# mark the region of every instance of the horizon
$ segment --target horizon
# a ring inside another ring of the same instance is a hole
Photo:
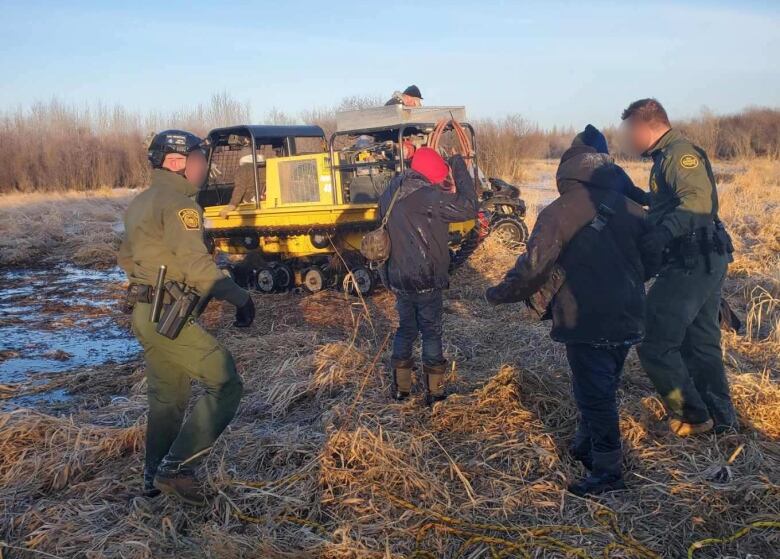
[[[769,2],[642,2],[629,6],[604,0],[584,7],[563,2],[514,4],[500,1],[486,3],[491,9],[470,13],[465,2],[417,6],[405,0],[388,5],[365,6],[347,2],[337,7],[302,1],[291,23],[289,7],[239,2],[226,6],[201,2],[107,6],[97,2],[80,2],[68,7],[41,1],[7,7],[0,29],[15,48],[0,53],[0,65],[6,78],[0,86],[0,110],[4,113],[54,99],[68,106],[119,105],[136,114],[169,113],[203,104],[217,91],[249,105],[253,122],[259,122],[274,110],[297,116],[303,111],[336,106],[344,98],[356,95],[385,98],[414,82],[421,88],[426,105],[465,105],[472,120],[518,114],[544,128],[579,128],[590,122],[601,128],[619,123],[620,112],[634,99],[653,96],[663,102],[674,121],[695,117],[705,108],[717,114],[732,114],[751,107],[780,107],[780,68],[772,58],[780,49],[780,7]],[[437,32],[415,32],[399,14]],[[644,30],[634,33],[631,22],[640,22]],[[382,27],[379,20],[396,23]]]
[[[162,126],[169,126],[183,119],[187,121],[201,111],[208,111],[225,92],[214,92],[207,98],[192,105],[179,107],[164,113],[151,109],[145,113],[139,110],[132,110],[119,103],[107,103],[100,100],[89,103],[68,103],[56,97],[46,100],[36,100],[27,105],[7,108],[0,107],[0,118],[9,117],[20,111],[22,115],[29,116],[34,109],[41,107],[46,110],[54,106],[61,107],[73,115],[88,115],[85,121],[104,122],[100,117],[113,114],[115,110],[127,111],[126,116],[137,118],[142,128],[146,121],[157,123],[157,128],[150,126],[150,133]],[[248,110],[250,117],[247,122],[224,123],[218,126],[237,124],[270,125],[301,124],[318,125],[322,116],[318,111],[328,111],[351,110],[340,107],[342,103],[338,102],[329,107],[318,106],[310,108],[305,108],[295,113],[284,111],[277,107],[272,107],[259,114],[255,111],[250,102],[240,105]],[[557,123],[547,126],[529,118],[523,113],[516,112],[490,116],[468,116],[471,123],[492,122],[501,125],[504,119],[519,117],[529,126],[537,128],[539,132],[547,134],[575,134],[590,122],[584,122],[581,126],[570,123]],[[753,110],[767,110],[780,112],[780,105],[776,106],[749,105],[733,111],[723,112],[714,111],[707,107],[703,107],[693,114],[684,114],[670,119],[673,126],[698,120],[709,117],[724,118],[743,115]],[[616,129],[620,123],[619,117],[615,122],[611,122],[605,125],[595,125],[599,130],[606,131]],[[369,97],[362,95],[347,95],[342,101]],[[231,102],[239,101],[234,98],[227,98]],[[319,118],[305,118],[313,114]]]

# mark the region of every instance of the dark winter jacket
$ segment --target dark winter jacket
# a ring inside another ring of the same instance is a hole
[[[391,242],[391,255],[384,268],[384,279],[391,289],[414,292],[448,287],[450,258],[449,251],[449,223],[467,221],[476,218],[478,204],[473,180],[462,157],[456,155],[450,162],[457,192],[451,193],[443,190],[440,185],[433,185],[422,175],[412,170],[408,170],[393,179],[379,200],[381,217],[387,213],[394,193],[401,188],[387,223],[387,229]]]
[[[608,345],[639,342],[644,335],[645,267],[637,240],[649,229],[644,210],[636,203],[627,198],[635,188],[623,170],[613,162],[609,155],[597,152],[594,148],[576,144],[563,155],[556,177],[560,197],[540,213],[527,245],[527,249],[499,285],[488,290],[487,299],[494,304],[525,300],[545,286],[554,270],[556,276],[560,275],[562,283],[553,297],[551,307],[553,324],[550,337],[560,342]],[[613,212],[597,211],[605,206]],[[606,225],[599,231],[598,224],[605,221]]]

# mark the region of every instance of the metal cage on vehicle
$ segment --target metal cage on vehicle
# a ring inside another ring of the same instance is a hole
[[[198,201],[203,206],[212,206],[228,203],[239,160],[242,156],[251,155],[253,167],[257,165],[257,151],[260,146],[269,146],[279,151],[280,156],[287,157],[300,155],[299,140],[319,140],[318,151],[324,149],[326,142],[325,132],[319,126],[307,125],[284,126],[266,125],[243,125],[214,129],[209,134],[209,166],[210,172],[205,188],[198,194]],[[317,170],[306,166],[306,162],[286,162],[280,165],[283,197],[288,200],[303,203],[312,201],[316,190]],[[257,175],[254,179],[255,207],[259,208],[261,197],[260,186]]]
[[[386,167],[391,175],[403,172],[407,163],[403,155],[402,147],[405,139],[414,136],[428,136],[440,121],[457,120],[468,131],[474,151],[474,177],[481,177],[476,162],[476,136],[473,128],[466,120],[465,108],[457,106],[433,107],[405,107],[400,104],[349,111],[338,112],[336,116],[336,130],[329,138],[328,147],[331,162],[331,180],[335,185],[338,175],[347,198],[354,202],[360,202],[350,196],[351,182],[345,175],[349,173],[355,174],[367,167]],[[391,142],[396,155],[390,160],[379,163],[347,163],[336,157],[339,140],[346,137],[359,137],[364,135],[369,136],[378,142]],[[383,191],[387,184],[380,182],[374,186],[377,192]],[[369,181],[374,184],[374,180]]]

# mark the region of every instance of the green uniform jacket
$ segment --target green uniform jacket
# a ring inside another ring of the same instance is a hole
[[[650,191],[649,218],[654,225],[661,225],[667,228],[675,238],[689,233],[698,228],[711,226],[718,213],[718,200],[715,179],[709,159],[703,150],[686,139],[676,129],[669,129],[645,155],[652,157],[653,163],[650,178]]]
[[[250,295],[219,270],[207,250],[203,241],[202,210],[191,197],[198,189],[179,174],[155,168],[150,187],[135,198],[128,208],[124,218],[125,234],[119,250],[118,262],[127,274],[131,283],[154,285],[159,267],[163,264],[167,266],[166,281],[178,281],[194,288],[203,296],[210,295],[238,306],[244,305]]]

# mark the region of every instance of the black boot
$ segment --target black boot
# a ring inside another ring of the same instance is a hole
[[[403,400],[409,397],[412,386],[412,371],[414,366],[414,362],[411,358],[404,360],[392,360],[393,377],[392,390],[393,397],[397,400]]]
[[[592,452],[593,468],[588,476],[582,480],[573,484],[568,487],[569,492],[581,497],[588,495],[599,495],[607,492],[625,489],[625,484],[622,477],[622,451],[619,449],[614,451],[604,453],[596,452]]]
[[[145,468],[143,475],[143,496],[149,498],[153,498],[159,496],[161,492],[154,485],[154,479],[156,471]]]
[[[447,364],[447,362],[435,365],[423,365],[423,371],[425,376],[426,398],[426,404],[431,405],[435,402],[443,400],[446,398],[444,390],[444,382]]]
[[[707,406],[714,424],[714,432],[718,434],[724,434],[730,432],[739,432],[739,423],[737,417],[736,411],[729,397],[718,397],[709,393],[707,400]]]
[[[582,420],[580,420],[573,440],[569,447],[569,452],[572,457],[582,463],[589,471],[593,469],[590,433]]]

